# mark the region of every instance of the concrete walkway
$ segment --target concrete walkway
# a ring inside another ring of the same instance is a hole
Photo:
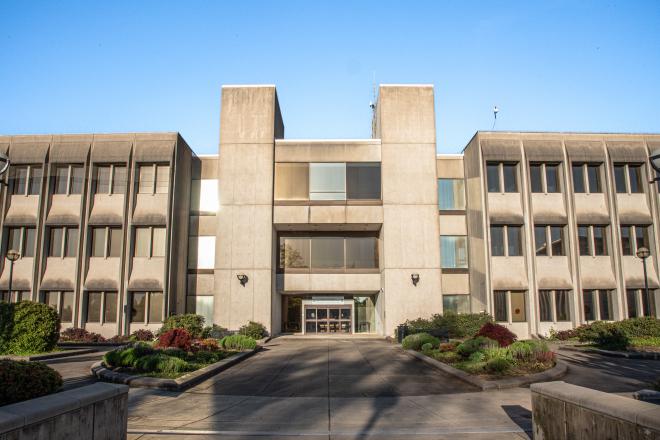
[[[91,384],[97,381],[92,375],[90,369],[91,365],[101,359],[103,355],[109,349],[105,349],[101,352],[83,354],[67,357],[42,361],[60,373],[63,379],[63,389],[65,390]]]

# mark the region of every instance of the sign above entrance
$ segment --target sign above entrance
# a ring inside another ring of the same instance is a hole
[[[343,304],[344,300],[344,296],[312,296],[311,303],[314,304]]]

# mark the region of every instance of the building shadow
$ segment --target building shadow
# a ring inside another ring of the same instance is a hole
[[[517,426],[521,428],[530,439],[532,438],[533,425],[532,420],[532,412],[529,410],[519,405],[502,405],[501,407],[507,415]]]

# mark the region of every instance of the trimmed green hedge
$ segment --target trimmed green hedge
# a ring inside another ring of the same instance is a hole
[[[28,301],[23,301],[11,304],[0,303],[0,354],[26,355],[49,352],[55,349],[59,338],[60,320],[56,311],[45,304]]]
[[[257,344],[255,340],[251,337],[239,334],[227,336],[220,340],[219,344],[223,349],[230,350],[251,350],[255,348]]]
[[[0,406],[27,400],[53,393],[57,391],[62,385],[62,379],[60,374],[43,363],[39,362],[16,361],[5,359],[0,359]]]

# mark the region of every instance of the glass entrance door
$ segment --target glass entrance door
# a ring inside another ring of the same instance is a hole
[[[305,333],[313,334],[318,333],[326,334],[339,333],[351,333],[352,323],[352,311],[350,305],[307,305],[305,308]]]

